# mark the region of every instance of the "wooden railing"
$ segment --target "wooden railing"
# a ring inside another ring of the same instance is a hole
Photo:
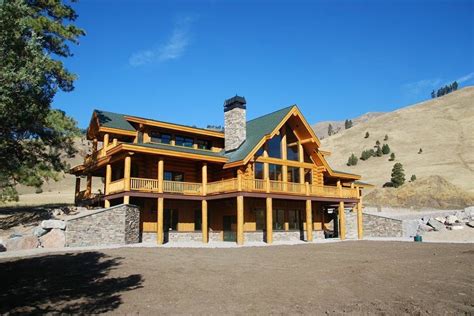
[[[118,192],[123,191],[125,187],[125,183],[124,179],[121,179],[114,181],[109,184],[109,186],[108,191],[107,189],[108,194]]]
[[[173,181],[169,181],[165,180],[164,182],[163,180],[163,191],[165,192],[174,193],[178,193],[192,195],[200,195],[202,192],[202,184],[200,183],[183,182]]]
[[[147,191],[152,192],[158,192],[158,186],[159,182],[158,179],[135,178],[134,178],[131,178],[131,184],[130,186],[131,190]]]
[[[306,185],[301,183],[295,183],[289,182],[287,183],[286,184],[287,189],[286,187],[287,192],[301,194],[305,194],[306,192]]]
[[[223,180],[214,182],[211,182],[207,184],[207,193],[209,194],[220,193],[237,191],[238,187],[238,182],[236,178],[232,178],[232,179]]]

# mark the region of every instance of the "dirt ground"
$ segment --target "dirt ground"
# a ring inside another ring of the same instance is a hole
[[[0,313],[13,312],[124,313],[197,314],[301,314],[330,313],[419,314],[474,313],[474,249],[472,244],[437,244],[364,241],[291,246],[253,247],[226,249],[199,249],[127,248],[49,255],[16,260],[0,259]]]

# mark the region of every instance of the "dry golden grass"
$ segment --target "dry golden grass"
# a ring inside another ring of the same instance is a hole
[[[434,175],[440,175],[457,186],[467,191],[474,192],[474,87],[467,87],[445,96],[400,109],[374,118],[322,140],[322,148],[331,151],[332,155],[327,159],[333,168],[362,175],[364,181],[380,186],[389,181],[392,167],[395,162],[403,163],[407,180],[413,173],[419,178]],[[389,156],[373,157],[366,161],[359,160],[358,166],[346,167],[348,157],[353,153],[359,157],[363,150],[373,148],[377,139],[384,144],[383,138],[387,134],[389,138],[387,142],[392,150],[396,155],[396,161],[388,161]],[[370,133],[370,138],[364,138],[366,132]],[[423,148],[423,154],[418,154],[419,148]]]

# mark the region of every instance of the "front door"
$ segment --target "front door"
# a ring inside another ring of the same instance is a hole
[[[223,219],[223,240],[226,241],[231,241],[235,242],[236,240],[236,233],[235,229],[237,221],[237,217],[235,216],[224,216]]]

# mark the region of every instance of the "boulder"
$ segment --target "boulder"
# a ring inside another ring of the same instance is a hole
[[[428,225],[432,227],[436,231],[440,231],[445,230],[445,225],[436,219],[431,218],[428,222]]]
[[[466,207],[464,210],[464,212],[465,212],[467,216],[471,217],[474,216],[474,206],[468,206],[470,207]]]
[[[445,224],[446,218],[444,217],[436,217],[435,220],[443,224]]]
[[[32,249],[36,248],[40,245],[37,237],[35,236],[25,236],[21,237],[17,237],[8,239],[5,246],[8,251],[15,251],[19,250]]]
[[[6,251],[6,246],[5,248],[4,243],[2,239],[0,239],[0,252],[2,252]]]
[[[66,222],[61,220],[43,220],[41,223],[41,227],[45,229],[59,229],[64,230],[66,227]]]
[[[60,248],[65,247],[65,234],[63,230],[54,228],[56,229],[53,229],[45,235],[41,237],[40,238],[40,242],[43,248]]]
[[[460,226],[457,225],[453,226],[448,226],[447,228],[450,230],[461,230],[465,227],[464,226]]]
[[[430,217],[425,216],[420,219],[420,223],[425,224],[427,224],[430,218]]]
[[[40,226],[39,226],[35,227],[35,228],[33,232],[33,235],[37,237],[40,237],[46,234],[49,230],[45,229]]]
[[[464,210],[460,211],[457,211],[455,214],[455,215],[458,219],[460,221],[464,221],[469,219],[469,217]]]
[[[468,221],[470,222],[466,223],[466,225],[472,228],[474,228],[474,221]]]
[[[55,216],[59,216],[64,214],[63,210],[61,209],[56,209],[52,210],[52,215]]]
[[[450,225],[451,225],[455,224],[458,220],[458,218],[454,215],[448,215],[446,218],[445,224]]]
[[[426,224],[420,224],[419,226],[419,230],[421,231],[428,232],[433,230],[433,227],[430,226]]]

